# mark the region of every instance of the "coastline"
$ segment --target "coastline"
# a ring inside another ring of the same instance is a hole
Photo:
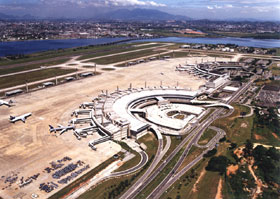
[[[91,46],[95,46],[110,45],[122,43],[145,42],[164,42],[187,43],[210,44],[234,44],[240,46],[244,46],[260,48],[280,48],[280,39],[256,39],[250,38],[228,37],[217,38],[213,37],[171,37],[137,38],[115,37],[102,37],[104,38],[92,39],[74,39],[42,40],[14,41],[12,42],[0,42],[0,57],[14,56],[21,55],[28,55],[36,53],[65,49],[72,49],[82,47]]]

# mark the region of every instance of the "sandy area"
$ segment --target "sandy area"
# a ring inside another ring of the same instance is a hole
[[[30,198],[32,193],[38,194],[40,198],[44,198],[54,193],[48,194],[39,190],[39,183],[54,181],[50,174],[41,172],[48,166],[51,161],[55,161],[66,156],[72,157],[72,163],[81,160],[88,164],[93,168],[120,150],[120,146],[114,143],[109,142],[101,144],[97,146],[97,151],[92,151],[87,145],[89,140],[93,139],[94,136],[79,141],[69,132],[57,137],[50,134],[48,128],[49,123],[55,125],[59,124],[66,125],[71,118],[70,114],[75,109],[84,101],[89,101],[103,90],[114,91],[118,85],[120,89],[128,88],[130,83],[135,87],[144,87],[146,80],[148,86],[159,86],[161,81],[164,86],[176,86],[178,81],[180,87],[187,87],[195,90],[201,85],[205,83],[205,80],[183,73],[175,71],[175,67],[179,64],[184,64],[186,60],[190,63],[201,60],[192,56],[191,58],[181,58],[170,60],[161,60],[140,64],[127,68],[119,68],[115,71],[105,72],[99,76],[87,78],[58,86],[14,97],[11,99],[15,102],[15,106],[8,108],[4,106],[0,107],[0,132],[1,136],[0,145],[0,168],[1,176],[6,176],[0,180],[0,196],[5,198]],[[19,179],[22,177],[26,178],[40,172],[40,175],[37,180],[23,188],[19,189],[17,184],[18,180],[11,187],[1,190],[7,185],[2,180],[13,173],[18,173]],[[13,124],[8,122],[9,115],[20,115],[28,112],[32,112],[32,116],[28,118],[25,124],[20,122]],[[98,66],[99,71],[104,66]],[[63,187],[60,184],[59,188]]]

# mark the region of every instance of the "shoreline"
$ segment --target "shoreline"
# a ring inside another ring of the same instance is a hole
[[[250,47],[271,49],[272,48],[280,48],[280,39],[255,39],[251,38],[231,37],[221,37],[217,38],[207,37],[154,37],[150,38],[142,37],[144,38],[114,37],[103,37],[98,39],[92,38],[80,39],[59,39],[37,40],[16,41],[0,42],[0,58],[4,58],[10,56],[28,55],[32,54],[65,49],[73,49],[82,47],[93,46],[112,45],[122,43],[131,43],[140,41],[149,42],[163,42],[186,43],[209,44],[234,44],[240,46],[246,46]],[[28,42],[33,42],[31,45],[31,49],[28,53],[25,44],[31,44]],[[96,41],[96,43],[75,43],[77,41]],[[48,45],[48,42],[63,42],[60,44],[54,44]],[[106,41],[102,42],[102,40],[109,40],[108,39],[117,40],[115,41]],[[43,44],[47,45],[44,50],[44,46],[37,44]],[[8,51],[10,47],[10,52]],[[101,43],[97,42],[101,41]],[[32,44],[34,45],[32,48]],[[7,46],[4,45],[7,44]]]

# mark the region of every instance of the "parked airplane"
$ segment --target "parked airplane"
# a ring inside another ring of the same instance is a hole
[[[61,135],[65,132],[69,130],[75,130],[75,126],[65,126],[67,127],[60,125],[59,124],[57,128],[52,127],[54,126],[49,125],[50,129],[48,130],[51,132],[57,133],[55,132],[60,131],[60,135]]]
[[[11,103],[13,103],[13,102],[11,99],[9,102],[2,100],[0,100],[0,106],[5,105],[9,107],[11,107]]]
[[[20,120],[25,123],[25,121],[28,117],[32,115],[31,113],[28,113],[24,114],[20,116],[14,117],[15,116],[10,116],[10,121],[11,123],[15,123],[15,122]]]
[[[93,131],[97,129],[98,128],[94,126],[90,126],[90,127],[81,128],[79,129],[75,129],[75,132],[79,134],[80,135],[84,134],[88,134],[89,131]]]

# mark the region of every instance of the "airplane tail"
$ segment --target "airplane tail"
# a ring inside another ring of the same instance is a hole
[[[51,133],[54,129],[54,127],[50,125],[49,126],[50,129],[49,129]]]

